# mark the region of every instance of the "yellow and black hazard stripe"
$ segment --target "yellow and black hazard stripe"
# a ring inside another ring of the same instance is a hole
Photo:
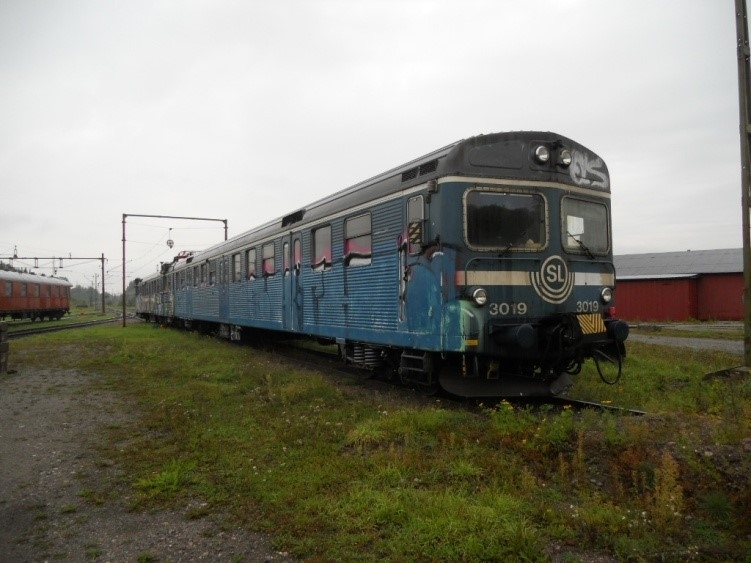
[[[587,335],[590,334],[596,334],[605,332],[606,330],[604,322],[601,316],[597,314],[582,314],[577,316],[578,322],[583,334]]]

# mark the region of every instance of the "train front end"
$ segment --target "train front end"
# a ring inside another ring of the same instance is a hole
[[[607,166],[596,154],[568,139],[548,133],[521,133],[473,138],[452,156],[461,175],[439,179],[444,219],[454,210],[461,209],[460,219],[446,233],[457,244],[444,244],[444,251],[453,257],[453,299],[444,319],[447,348],[459,347],[462,353],[445,362],[439,382],[444,389],[461,396],[547,396],[565,393],[586,360],[591,359],[605,382],[613,383],[620,377],[629,325],[616,318],[614,294],[615,290],[610,213],[610,184]]]

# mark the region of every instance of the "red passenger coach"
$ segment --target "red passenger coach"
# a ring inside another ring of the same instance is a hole
[[[28,318],[32,320],[48,318],[53,319],[59,319],[65,314],[69,312],[70,302],[70,289],[71,285],[68,281],[56,278],[8,271],[0,271],[0,320],[10,317],[12,319],[21,319]]]

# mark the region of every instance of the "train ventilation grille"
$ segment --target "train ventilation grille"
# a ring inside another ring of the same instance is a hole
[[[404,182],[429,173],[433,172],[437,169],[438,161],[439,160],[435,159],[416,167],[412,168],[402,173],[402,182]]]

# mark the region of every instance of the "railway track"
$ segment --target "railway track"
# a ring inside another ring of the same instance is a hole
[[[121,319],[118,317],[73,323],[59,324],[46,324],[43,326],[36,326],[32,328],[14,330],[7,333],[9,341],[35,335],[71,329],[87,327],[111,323]]]
[[[296,365],[328,373],[334,373],[353,378],[362,384],[385,390],[403,389],[423,398],[439,398],[458,407],[480,409],[480,405],[488,406],[492,402],[485,398],[479,400],[460,398],[441,391],[435,394],[421,393],[419,389],[400,385],[398,376],[386,377],[381,373],[360,368],[344,363],[335,352],[307,348],[296,342],[275,341],[263,343],[264,349],[278,353]],[[520,406],[536,406],[551,405],[559,409],[570,408],[580,411],[595,410],[633,416],[642,416],[648,414],[644,411],[605,404],[562,397],[532,397],[510,398],[498,397],[498,401],[505,400]]]

